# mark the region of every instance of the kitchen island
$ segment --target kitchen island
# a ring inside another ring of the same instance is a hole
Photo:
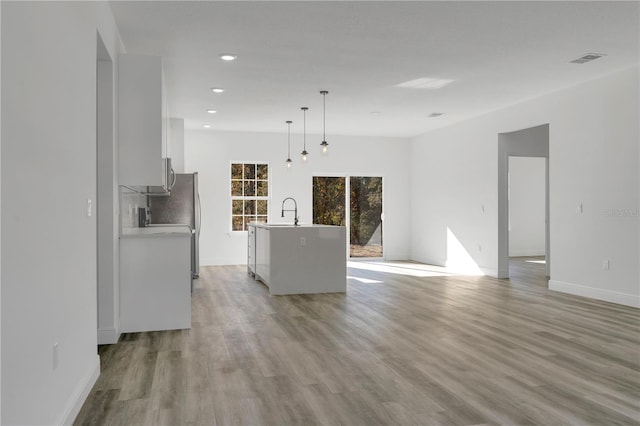
[[[271,295],[301,294],[346,292],[346,228],[342,226],[269,224],[251,223],[248,230],[248,272],[268,286]]]

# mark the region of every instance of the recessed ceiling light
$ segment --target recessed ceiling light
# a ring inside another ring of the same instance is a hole
[[[223,93],[224,91],[224,89],[222,88],[211,88],[211,91],[215,93]]]
[[[208,109],[210,110],[207,110],[207,113],[211,114],[215,114],[217,111],[212,109]]]
[[[429,118],[433,118],[438,117],[443,115],[445,113],[434,112],[428,115]]]
[[[402,83],[396,85],[396,87],[406,88],[425,89],[439,89],[453,82],[455,80],[447,79],[441,79],[425,77],[409,81]]]
[[[589,53],[577,59],[570,61],[570,63],[574,63],[581,64],[592,61],[606,55],[604,54],[593,53]]]
[[[205,124],[201,127],[206,128],[211,128],[211,125],[209,124]]]
[[[236,59],[237,57],[237,55],[226,53],[224,54],[222,54],[219,56],[222,60],[227,61],[232,61]]]

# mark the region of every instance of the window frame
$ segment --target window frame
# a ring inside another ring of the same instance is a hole
[[[228,188],[229,202],[228,206],[229,218],[229,230],[234,233],[247,232],[247,225],[252,221],[257,220],[258,217],[264,218],[265,222],[269,222],[270,214],[269,208],[271,197],[271,169],[269,161],[244,161],[230,161],[228,173]],[[244,195],[245,182],[255,182],[255,191],[256,195]],[[267,182],[267,196],[257,196],[258,187],[257,186],[258,182]],[[240,180],[243,190],[243,196],[233,195],[233,183]],[[256,201],[254,213],[253,215],[245,213],[245,201]],[[233,179],[233,165],[240,164],[242,168],[242,179]],[[258,165],[263,165],[267,167],[267,179],[258,179]],[[266,215],[258,215],[257,208],[258,201],[266,201]],[[242,201],[243,206],[243,210],[242,214],[234,214],[234,201]],[[239,230],[234,229],[234,217],[243,217],[243,229]],[[254,175],[253,179],[249,178],[245,178],[246,165],[254,165]],[[248,217],[253,219],[247,220]]]

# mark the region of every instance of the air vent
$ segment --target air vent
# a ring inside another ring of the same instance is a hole
[[[581,64],[592,61],[606,55],[602,54],[593,53],[589,53],[581,57],[569,62],[574,63]]]
[[[434,112],[428,115],[429,118],[433,118],[438,117],[443,115],[445,113]]]

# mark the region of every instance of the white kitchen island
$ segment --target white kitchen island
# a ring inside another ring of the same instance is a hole
[[[248,272],[268,286],[271,295],[304,294],[321,293],[346,292],[346,228],[342,226],[316,225],[295,225],[251,223],[248,230]]]

